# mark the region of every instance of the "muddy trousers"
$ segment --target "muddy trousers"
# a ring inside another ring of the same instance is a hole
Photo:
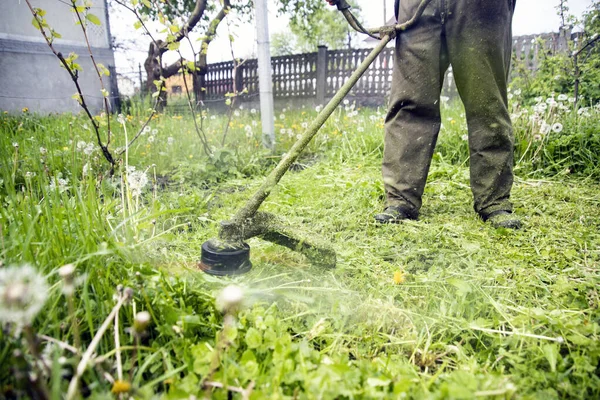
[[[452,65],[455,82],[466,111],[470,157],[470,182],[474,198],[474,210],[484,218],[494,211],[513,209],[509,200],[513,181],[513,158],[514,140],[507,102],[507,84],[512,48],[512,20],[515,0],[433,0],[415,27],[397,35],[392,87],[386,125],[385,147],[382,170],[388,206],[397,206],[413,218],[417,218],[422,204],[422,196],[441,124],[440,111],[440,95],[446,70]],[[403,22],[412,17],[421,0],[399,0],[398,21]]]

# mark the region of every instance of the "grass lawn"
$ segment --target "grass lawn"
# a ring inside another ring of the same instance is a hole
[[[97,345],[88,368],[78,376],[78,390],[97,399],[124,392],[138,398],[228,397],[239,398],[465,398],[600,398],[600,189],[596,164],[584,161],[595,151],[600,110],[591,109],[586,120],[575,111],[568,115],[546,115],[565,125],[540,137],[526,114],[515,115],[518,162],[512,201],[525,226],[521,231],[495,230],[478,219],[472,208],[464,121],[459,107],[446,108],[438,150],[433,160],[420,219],[390,226],[375,226],[372,216],[383,207],[383,186],[380,177],[382,120],[372,109],[356,112],[350,107],[335,114],[301,161],[302,167],[288,173],[260,210],[276,213],[303,236],[320,238],[335,248],[339,262],[334,270],[312,266],[302,255],[257,238],[251,239],[253,270],[246,275],[224,279],[207,276],[196,268],[202,243],[218,234],[218,222],[230,218],[262,182],[264,177],[315,111],[282,112],[278,117],[279,151],[275,156],[260,152],[254,113],[244,111],[233,119],[227,149],[217,149],[208,163],[187,117],[160,116],[130,150],[113,179],[100,178],[107,168],[97,149],[86,155],[84,144],[92,139],[81,118],[2,117],[2,239],[0,257],[5,266],[29,263],[46,277],[49,295],[33,324],[20,331],[13,323],[0,334],[0,362],[11,367],[0,372],[0,392],[7,396],[31,393],[26,372],[38,371],[52,394],[66,393],[83,354],[120,297],[118,285],[133,288],[132,300],[124,305]],[[223,317],[214,302],[221,289],[233,282],[244,290],[244,307]],[[74,295],[66,293],[57,269],[67,263],[75,264],[77,280]],[[227,121],[207,115],[205,123],[211,141]],[[148,181],[137,193],[133,178],[132,165],[146,174]],[[136,334],[136,313],[149,311],[151,323]],[[116,127],[115,142],[123,144],[125,132]],[[126,126],[133,131],[138,121],[133,116]],[[35,334],[40,341],[28,341],[27,332]]]

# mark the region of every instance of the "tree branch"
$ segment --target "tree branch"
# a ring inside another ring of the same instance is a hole
[[[207,0],[197,0],[195,7],[193,11],[188,20],[179,32],[175,36],[175,41],[178,42],[180,41],[193,29],[203,16],[207,6]]]

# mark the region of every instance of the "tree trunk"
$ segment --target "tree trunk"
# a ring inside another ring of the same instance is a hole
[[[149,94],[154,94],[157,90],[155,82],[161,79],[162,71],[161,58],[162,54],[159,47],[161,43],[160,40],[156,45],[153,41],[149,47],[147,59],[145,60],[144,65],[147,76],[146,86]],[[161,90],[159,97],[159,101],[157,105],[157,111],[163,111],[167,104],[167,93],[165,90]]]

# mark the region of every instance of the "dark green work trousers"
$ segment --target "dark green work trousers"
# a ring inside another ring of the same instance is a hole
[[[474,209],[484,218],[494,211],[513,209],[509,199],[513,181],[513,152],[514,140],[507,102],[507,84],[512,48],[512,19],[515,0],[433,0],[415,27],[405,32],[400,32],[396,40],[395,61],[389,110],[386,120],[385,150],[382,170],[388,205],[399,207],[413,218],[417,218],[422,202],[422,196],[440,127],[440,95],[446,70],[452,64],[455,81],[466,111],[470,154],[470,182],[474,198]],[[421,0],[400,0],[398,11],[398,22],[405,22],[413,16]]]

